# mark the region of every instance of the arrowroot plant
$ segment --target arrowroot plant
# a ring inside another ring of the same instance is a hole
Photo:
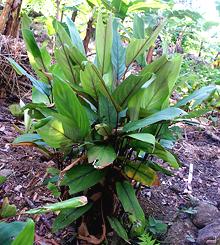
[[[118,29],[118,20],[110,17],[103,22],[102,14],[99,14],[96,26],[96,56],[94,63],[87,59],[80,37],[73,22],[68,18],[64,24],[53,20],[53,27],[56,34],[56,46],[53,61],[45,47],[38,48],[32,33],[28,28],[22,30],[30,61],[39,79],[31,76],[10,58],[9,60],[18,73],[26,75],[33,83],[32,102],[22,108],[29,119],[28,127],[25,133],[15,139],[14,144],[36,146],[57,164],[57,168],[51,168],[47,170],[52,177],[47,180],[48,187],[62,202],[28,211],[31,214],[53,211],[60,211],[53,224],[54,232],[75,222],[77,232],[76,239],[80,239],[92,244],[99,244],[108,238],[107,234],[113,229],[120,238],[129,243],[144,233],[147,224],[144,213],[137,199],[136,195],[142,186],[148,186],[159,185],[158,171],[170,176],[171,171],[159,165],[157,159],[161,159],[173,168],[179,168],[178,158],[165,148],[163,143],[172,136],[170,125],[186,115],[183,110],[169,103],[169,99],[172,93],[181,65],[182,56],[175,56],[169,60],[165,55],[146,66],[138,73],[132,71],[131,67],[138,57],[148,50],[154,43],[164,24],[160,23],[146,39],[133,39],[127,44],[123,46]]]

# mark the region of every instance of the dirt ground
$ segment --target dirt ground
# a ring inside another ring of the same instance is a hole
[[[174,221],[177,214],[180,209],[188,205],[190,198],[192,202],[196,200],[206,200],[220,207],[220,129],[212,126],[205,126],[205,129],[198,129],[197,127],[187,126],[182,129],[184,130],[183,138],[175,144],[174,151],[179,157],[183,165],[180,169],[176,171],[172,177],[161,176],[161,184],[159,187],[147,188],[143,188],[139,197],[142,205],[147,215],[151,215],[168,223]],[[0,171],[8,173],[8,180],[1,186],[0,193],[0,203],[5,195],[8,197],[10,202],[15,204],[19,210],[29,209],[34,206],[38,206],[57,201],[42,184],[45,177],[46,168],[52,164],[45,160],[41,154],[33,149],[22,147],[15,147],[10,144],[18,134],[12,124],[21,126],[20,122],[12,116],[7,109],[8,105],[4,102],[0,102]],[[52,234],[51,227],[54,216],[53,214],[47,214],[40,217],[34,217],[37,222],[36,236],[37,244],[62,244],[60,238],[60,233]],[[189,165],[193,166],[192,181],[192,191],[188,190],[189,172]],[[62,238],[68,235],[68,229],[62,233]],[[21,220],[23,217],[18,216],[16,220]]]

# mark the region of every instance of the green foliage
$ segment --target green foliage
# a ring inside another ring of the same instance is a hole
[[[26,221],[28,222],[12,222],[10,223],[0,222],[0,235],[1,243],[5,245],[20,245],[24,244],[31,245],[34,243],[34,222],[30,219]]]
[[[175,88],[182,61],[182,56],[178,55],[168,58],[165,54],[148,65],[144,64],[143,69],[137,72],[131,68],[135,61],[140,62],[152,46],[166,24],[162,22],[147,31],[139,16],[135,16],[134,32],[126,43],[122,44],[123,37],[119,31],[123,24],[111,16],[99,12],[96,23],[96,35],[95,39],[96,55],[94,61],[86,56],[80,36],[74,23],[68,18],[66,24],[52,20],[56,38],[54,56],[50,57],[48,52],[38,46],[31,31],[26,24],[22,30],[30,61],[38,76],[36,80],[10,58],[9,60],[15,69],[20,73],[27,76],[33,82],[33,102],[24,106],[23,110],[27,110],[31,120],[30,130],[13,141],[15,145],[29,144],[39,148],[54,159],[58,169],[49,169],[48,173],[52,176],[44,182],[55,196],[60,196],[61,202],[43,206],[26,212],[28,214],[37,214],[54,211],[60,211],[53,225],[54,232],[75,222],[80,223],[81,217],[85,216],[84,221],[91,220],[91,216],[98,216],[98,220],[108,219],[109,224],[124,241],[130,241],[140,236],[143,242],[148,240],[150,245],[156,242],[146,235],[141,236],[147,228],[153,233],[162,233],[165,229],[165,225],[151,217],[147,222],[143,211],[137,199],[134,186],[144,185],[148,186],[159,185],[158,171],[171,176],[171,171],[160,166],[156,159],[161,159],[173,168],[178,168],[180,164],[176,156],[167,147],[169,140],[173,140],[170,126],[186,118],[187,114],[183,109],[177,107],[186,103],[170,104],[170,99]],[[105,2],[106,8],[114,9],[116,15],[123,19],[127,12],[149,9],[149,4],[141,1],[130,4],[126,1],[121,1],[121,6],[117,1]],[[115,202],[125,212],[122,218],[119,214],[118,209],[114,207]],[[90,6],[101,6],[101,1],[88,1]],[[161,8],[158,2],[152,1],[151,8]],[[193,94],[187,101],[193,100],[197,96]],[[67,196],[67,200],[61,200]],[[100,227],[104,224],[98,223]]]
[[[167,225],[162,222],[163,221],[158,220],[153,217],[149,217],[148,221],[148,225],[147,230],[148,230],[153,234],[155,235],[164,234],[167,232]]]
[[[137,244],[142,245],[159,245],[159,243],[154,239],[152,237],[149,233],[143,233],[139,238],[140,242]]]

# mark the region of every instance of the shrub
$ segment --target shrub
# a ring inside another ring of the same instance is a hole
[[[99,14],[96,27],[96,57],[93,63],[87,59],[82,42],[73,22],[68,18],[65,24],[54,20],[53,27],[56,34],[56,46],[53,61],[45,47],[38,48],[32,33],[29,29],[23,29],[23,37],[25,41],[31,63],[39,79],[32,77],[20,66],[11,59],[8,59],[17,71],[25,75],[32,81],[33,87],[32,102],[21,108],[29,115],[28,132],[15,139],[14,144],[29,145],[39,148],[57,164],[57,168],[47,169],[51,176],[46,183],[52,192],[57,196],[61,195],[62,202],[32,210],[27,213],[42,213],[50,211],[60,211],[52,226],[54,231],[61,229],[76,221],[78,229],[78,238],[96,244],[100,243],[106,238],[106,233],[112,229],[123,239],[127,241],[141,235],[144,231],[147,225],[144,213],[138,202],[136,195],[142,185],[147,186],[159,185],[158,171],[170,175],[170,171],[157,163],[156,159],[161,159],[169,164],[171,168],[179,168],[179,162],[175,155],[166,149],[162,142],[167,142],[172,135],[170,125],[186,115],[185,111],[175,106],[170,106],[169,100],[179,73],[182,59],[178,54],[170,59],[163,56],[146,66],[138,73],[130,68],[140,56],[153,45],[164,24],[159,24],[147,39],[131,39],[126,48],[122,43],[118,29],[118,21],[109,17],[104,24],[102,14]]]

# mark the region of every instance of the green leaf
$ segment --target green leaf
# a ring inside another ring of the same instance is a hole
[[[48,69],[50,65],[50,62],[51,58],[45,47],[43,47],[40,49],[37,44],[33,34],[31,30],[27,29],[22,29],[22,35],[27,49],[29,60],[33,68],[38,76],[43,82],[50,83],[49,79],[48,78],[45,74],[45,72],[48,72]]]
[[[187,103],[192,102],[192,104],[191,108],[193,109],[198,105],[199,105],[205,100],[209,98],[216,90],[216,86],[212,85],[211,85],[200,88],[200,89],[195,91],[191,94],[183,98],[182,100],[178,101],[178,102],[175,106],[179,107],[182,106],[186,105]]]
[[[170,107],[155,113],[152,115],[146,118],[131,122],[130,122],[124,126],[123,131],[126,132],[133,131],[141,128],[146,127],[155,123],[166,120],[173,120],[178,117],[185,115],[186,115],[186,112],[178,108],[172,107]]]
[[[140,242],[137,244],[142,245],[160,245],[160,244],[156,242],[156,240],[152,238],[152,236],[148,233],[144,232],[139,238]]]
[[[4,222],[0,222],[0,232],[1,244],[7,245],[11,245],[13,241],[16,241],[16,238],[19,234],[20,233],[24,240],[25,239],[30,239],[25,241],[28,242],[24,244],[31,245],[32,245],[34,241],[34,224],[32,220],[28,220],[27,222],[17,222],[17,221],[9,223]],[[21,238],[18,238],[18,242],[20,239]],[[23,244],[21,243],[20,245],[23,245],[24,243]],[[28,233],[27,231],[28,228]],[[21,231],[26,231],[24,232]]]
[[[88,62],[86,65],[85,70],[80,72],[80,76],[83,88],[84,88],[84,91],[93,96],[98,102],[98,94],[100,93],[107,97],[111,102],[114,106],[117,111],[121,110],[120,109],[118,105],[115,101],[107,87],[106,88],[105,82],[102,77],[100,73],[93,63]]]
[[[5,176],[1,176],[0,174],[0,185],[2,185],[7,179]]]
[[[135,110],[136,114],[139,113],[139,109],[141,109],[140,113],[141,117],[145,117],[153,112],[166,108],[169,104],[169,99],[171,95],[181,67],[182,57],[178,55],[171,60],[167,60],[165,56],[159,60],[154,64],[150,65],[150,67],[147,66],[140,74],[144,74],[150,70],[153,70],[156,75],[156,79],[146,88],[142,88],[129,102],[129,111]],[[156,64],[159,64],[158,68],[155,67]]]
[[[78,76],[79,72],[83,67],[82,62],[87,60],[86,58],[73,43],[70,37],[66,31],[62,24],[55,20],[54,19],[53,24],[53,25],[56,31],[57,38],[55,55],[57,62],[61,67],[65,68],[63,71],[69,82],[70,80],[72,84],[78,84],[79,82]]]
[[[62,194],[61,193],[56,185],[50,182],[49,182],[47,186],[47,187],[52,193],[54,197],[58,197]]]
[[[134,15],[133,26],[133,37],[137,39],[144,39],[145,37],[145,33],[144,20],[136,14]],[[137,62],[143,67],[146,66],[146,54],[144,53],[137,58]]]
[[[119,81],[124,73],[126,68],[125,61],[126,54],[126,50],[123,46],[121,42],[120,34],[118,32],[118,24],[119,24],[117,19],[114,19],[113,24],[113,43],[111,53],[111,59],[113,67],[115,78],[116,76],[116,81]]]
[[[111,217],[107,217],[110,224],[113,230],[123,239],[127,242],[129,243],[129,240],[128,235],[126,231],[117,218]]]
[[[118,86],[117,87],[113,93],[113,97],[115,100],[117,104],[119,104],[122,109],[125,109],[127,106],[129,101],[139,90],[151,77],[153,75],[150,73],[142,76],[136,75],[131,75],[127,78]]]
[[[33,221],[34,220],[29,219],[26,224],[22,231],[21,231],[12,243],[12,245],[24,245],[22,244],[29,245],[33,245],[34,243],[34,238],[35,232],[34,234],[35,229],[35,225]]]
[[[68,27],[70,34],[70,35],[73,45],[77,47],[83,55],[85,55],[85,51],[84,48],[83,43],[80,36],[78,31],[77,30],[73,21],[68,17],[66,19],[66,23]]]
[[[147,133],[138,133],[134,134],[130,134],[127,136],[137,140],[145,142],[150,144],[155,145],[155,142],[156,140],[154,135]]]
[[[52,226],[53,232],[57,232],[57,231],[66,227],[75,221],[79,218],[85,213],[92,207],[92,204],[90,203],[88,204],[85,205],[85,206],[73,209],[70,209],[62,210],[58,215],[54,221]]]
[[[111,58],[112,38],[112,21],[110,16],[108,20],[106,25],[104,25],[102,17],[102,14],[99,12],[97,20],[96,31],[96,49],[98,61],[98,65],[102,76],[110,71],[111,67]]]
[[[32,22],[32,20],[26,13],[22,13],[21,24],[21,29],[29,29]]]
[[[62,210],[67,209],[72,209],[77,208],[83,206],[87,204],[87,198],[84,196],[79,196],[81,197],[77,197],[71,198],[67,200],[52,204],[46,205],[45,206],[29,210],[24,213],[31,214],[40,214],[50,212],[52,211],[53,212]]]
[[[25,134],[18,136],[13,142],[13,144],[17,144],[27,142],[32,142],[34,143],[42,140],[43,139],[39,136],[41,135],[35,134]]]
[[[96,145],[89,148],[88,153],[88,159],[89,163],[93,163],[93,166],[98,169],[100,169],[104,168],[113,163],[117,156],[113,147],[109,145],[105,146],[96,146]]]
[[[118,182],[116,183],[116,187],[117,195],[124,209],[124,211],[135,216],[136,219],[141,222],[141,225],[144,226],[145,224],[145,216],[143,211],[136,197],[135,192],[132,186],[128,181],[123,181],[125,182]]]
[[[0,218],[6,218],[15,216],[17,211],[16,208],[16,206],[14,205],[10,205],[7,197],[6,196],[3,200],[2,206],[0,210]]]
[[[99,94],[99,101],[98,99],[99,105],[98,109],[99,117],[100,122],[104,123],[108,125],[113,128],[115,128],[117,124],[117,112],[111,101],[108,98],[101,94]]]
[[[37,132],[41,137],[50,147],[57,148],[64,148],[69,147],[73,144],[75,136],[71,137],[72,136],[71,133],[69,135],[65,130],[64,123],[61,121],[55,118],[52,118],[47,124],[40,128],[39,128],[36,130]],[[69,122],[67,123],[70,124],[72,123],[67,120],[65,120]],[[73,131],[73,129],[70,130]]]
[[[137,150],[141,150],[151,155],[157,156],[159,158],[170,164],[173,168],[178,168],[179,166],[179,162],[175,156],[170,152],[165,149],[158,143],[155,144],[155,146],[153,146],[144,142],[138,141],[140,142],[131,143],[133,147]]]
[[[70,194],[75,194],[82,191],[87,189],[101,181],[105,174],[105,171],[98,170],[93,167],[94,166],[88,165],[79,165],[74,167],[66,173],[62,181],[61,180],[61,185],[68,185],[70,189]]]
[[[26,76],[32,83],[35,88],[41,93],[47,96],[51,95],[50,94],[50,86],[43,82],[37,80],[29,74],[18,64],[12,59],[11,58],[7,58],[7,59],[19,75],[21,75],[21,74]]]
[[[160,220],[158,220],[150,216],[148,220],[148,227],[149,231],[153,233],[154,235],[165,234],[167,231],[167,224],[165,224]]]
[[[144,185],[149,186],[151,186],[157,183],[158,178],[156,173],[154,170],[142,163],[137,163],[129,162],[125,165],[124,170],[125,174],[130,178],[135,180],[135,181],[139,182]]]
[[[42,58],[40,50],[37,44],[33,35],[32,31],[27,29],[23,29],[22,31],[24,42],[25,40],[26,47],[28,52],[32,55],[36,62],[44,68],[43,58]]]
[[[169,6],[167,4],[158,2],[158,1],[141,2],[138,2],[137,0],[137,2],[131,5],[128,10],[130,12],[138,11],[142,10],[157,9],[165,9]]]
[[[126,66],[129,67],[137,58],[139,56],[142,54],[153,45],[158,36],[160,32],[163,28],[164,27],[164,23],[162,23],[158,25],[158,26],[154,31],[149,38],[145,39],[133,39],[129,44],[126,51]]]
[[[150,161],[148,161],[147,163],[147,167],[148,166],[157,172],[158,171],[168,176],[173,176],[173,173],[166,169],[162,167],[158,164],[154,162]]]
[[[73,125],[77,126],[76,127],[76,128],[72,130],[76,130],[76,129],[80,131],[79,136],[80,134],[82,138],[88,135],[90,127],[88,118],[86,112],[83,107],[80,103],[72,89],[68,84],[62,81],[57,77],[54,78],[53,91],[55,104],[58,111],[61,114],[73,121]]]
[[[123,21],[125,18],[128,10],[129,4],[125,3],[127,2],[123,0],[113,0],[111,3],[111,4],[114,8],[115,16],[116,16],[122,19]]]
[[[105,136],[109,136],[111,133],[111,129],[107,124],[103,123],[99,124],[96,124],[95,127],[96,130],[99,135]]]

